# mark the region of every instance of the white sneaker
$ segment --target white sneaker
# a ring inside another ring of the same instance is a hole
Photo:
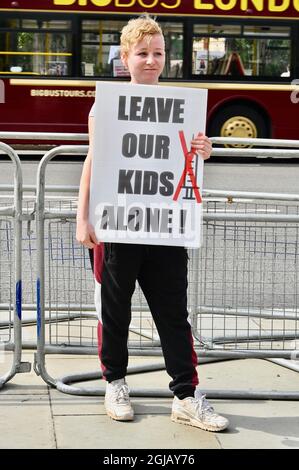
[[[227,428],[230,422],[224,417],[217,414],[206,399],[197,389],[195,392],[195,397],[188,397],[182,400],[174,397],[172,408],[172,413],[171,417],[172,421],[182,424],[194,426],[209,431],[221,431]]]
[[[116,420],[121,421],[132,421],[134,418],[134,412],[130,402],[128,385],[126,384],[125,379],[119,379],[106,384],[105,403],[105,407],[107,415]]]

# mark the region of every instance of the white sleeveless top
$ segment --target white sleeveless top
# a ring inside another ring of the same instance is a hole
[[[89,113],[89,117],[94,117],[94,112],[95,104],[93,104],[91,108]]]

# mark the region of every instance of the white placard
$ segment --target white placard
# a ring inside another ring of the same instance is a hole
[[[94,228],[98,240],[109,242],[199,247],[201,240],[203,161],[191,148],[191,138],[199,132],[205,132],[207,97],[207,91],[193,88],[171,87],[102,82],[97,84],[95,110],[94,149],[92,169],[90,197],[90,221]]]

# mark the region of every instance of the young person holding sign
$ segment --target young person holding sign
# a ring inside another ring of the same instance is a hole
[[[187,253],[185,247],[175,246],[149,245],[118,243],[105,243],[104,251],[99,249],[99,244],[93,228],[89,222],[89,201],[94,124],[93,110],[90,112],[89,123],[90,147],[83,168],[80,185],[77,219],[77,240],[89,249],[94,249],[94,270],[96,275],[101,270],[101,314],[103,325],[99,322],[99,351],[104,377],[107,381],[105,407],[108,415],[114,419],[125,421],[133,420],[134,414],[130,401],[128,387],[125,381],[128,359],[127,341],[131,316],[131,300],[137,279],[147,300],[160,337],[167,371],[172,378],[169,386],[174,394],[171,417],[174,422],[195,426],[210,431],[220,431],[228,427],[228,420],[216,413],[204,396],[196,388],[198,381],[196,368],[197,358],[193,345],[191,327],[188,321],[187,302]],[[149,16],[145,15],[131,21],[123,28],[121,38],[121,59],[130,72],[132,84],[157,85],[165,63],[165,47],[163,35],[159,25]],[[200,133],[191,141],[192,151],[199,154],[204,159],[209,158],[212,150],[210,139]],[[175,114],[179,119],[180,113],[179,106]]]

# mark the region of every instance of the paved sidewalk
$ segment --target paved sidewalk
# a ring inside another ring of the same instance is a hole
[[[217,412],[224,414],[231,422],[230,428],[222,433],[212,433],[174,423],[170,419],[171,399],[153,398],[132,398],[137,418],[131,423],[116,422],[106,416],[103,404],[103,397],[67,395],[50,388],[33,372],[17,375],[0,390],[0,448],[15,449],[77,449],[82,448],[101,449],[230,449],[299,448],[299,401],[244,400],[210,400]],[[199,374],[202,389],[259,390],[299,390],[299,374],[270,362],[256,359],[246,359],[207,364],[199,366]],[[55,378],[68,374],[95,371],[98,367],[97,357],[55,355],[57,356],[47,356],[47,371]],[[165,371],[128,376],[128,382],[131,387],[168,389],[169,378]],[[131,358],[130,365],[136,365],[161,362],[161,358],[148,358]],[[5,353],[5,362],[0,364],[1,376],[8,367],[11,354]],[[33,352],[23,352],[23,361],[33,362]],[[99,382],[87,382],[86,386],[99,386]]]

